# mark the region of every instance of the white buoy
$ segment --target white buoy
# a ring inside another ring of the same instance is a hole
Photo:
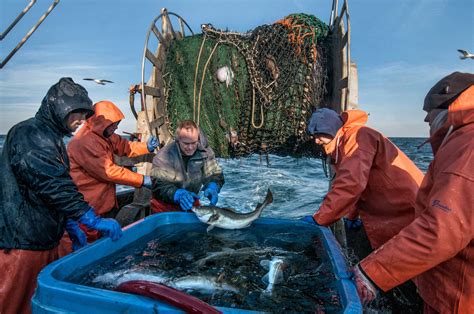
[[[226,87],[228,87],[233,84],[232,83],[234,76],[233,72],[228,66],[225,66],[218,68],[215,75],[216,75],[217,80],[222,83],[224,82],[226,83]]]

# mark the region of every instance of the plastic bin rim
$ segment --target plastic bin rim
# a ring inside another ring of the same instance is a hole
[[[362,308],[355,285],[350,279],[350,273],[348,272],[346,264],[339,245],[335,239],[329,228],[324,227],[299,220],[274,218],[259,218],[253,223],[266,225],[273,224],[287,224],[313,226],[321,231],[323,242],[328,251],[328,255],[333,266],[334,273],[342,291],[340,293],[343,303],[344,313],[362,313]],[[38,286],[53,290],[71,290],[75,293],[82,291],[87,291],[94,292],[100,295],[106,296],[111,293],[115,295],[119,292],[83,286],[66,282],[55,277],[54,272],[65,263],[72,259],[78,258],[77,255],[92,250],[101,243],[111,242],[109,238],[97,240],[94,244],[69,255],[46,266],[40,273],[38,277]],[[167,212],[149,216],[128,227],[125,232],[132,232],[142,226],[141,222],[150,223],[154,220],[162,220],[159,225],[166,225],[178,223],[200,223],[196,216],[188,213],[172,212]],[[233,310],[230,308],[220,308],[226,310]],[[109,253],[113,253],[112,249]]]

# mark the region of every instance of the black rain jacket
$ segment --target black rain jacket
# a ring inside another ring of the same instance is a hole
[[[0,183],[1,189],[0,198],[0,249],[48,250],[57,246],[64,232],[66,220],[68,218],[78,219],[90,208],[69,175],[69,160],[63,140],[63,136],[71,134],[64,122],[67,115],[71,112],[78,109],[92,112],[92,102],[89,98],[85,89],[68,78],[63,78],[50,88],[34,118],[19,123],[11,128],[7,135],[1,158],[0,171]]]

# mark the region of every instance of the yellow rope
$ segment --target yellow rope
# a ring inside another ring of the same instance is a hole
[[[202,72],[202,76],[200,86],[198,98],[198,109],[197,113],[196,122],[197,126],[199,126],[200,114],[200,110],[201,98],[202,88],[204,80],[204,75],[205,77],[207,67],[216,49],[220,42],[217,42],[213,48],[209,57],[204,67]]]
[[[204,45],[206,38],[206,34],[204,34],[198,57],[196,64],[194,80],[193,95],[193,121],[196,121],[196,104],[195,100],[196,96],[196,87],[198,71],[201,56]]]
[[[253,86],[252,91],[252,115],[251,122],[252,126],[256,129],[259,129],[263,126],[264,122],[264,116],[263,109],[262,105],[260,105],[261,121],[260,125],[258,126],[255,125],[255,89]]]

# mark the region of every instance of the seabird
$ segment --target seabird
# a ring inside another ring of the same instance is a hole
[[[86,78],[82,79],[84,80],[93,81],[98,84],[102,85],[106,85],[106,83],[113,83],[112,81],[103,79]]]
[[[474,59],[474,54],[467,52],[469,51],[458,49],[457,51],[461,53],[463,55],[459,56],[460,59],[464,59],[469,58]]]

